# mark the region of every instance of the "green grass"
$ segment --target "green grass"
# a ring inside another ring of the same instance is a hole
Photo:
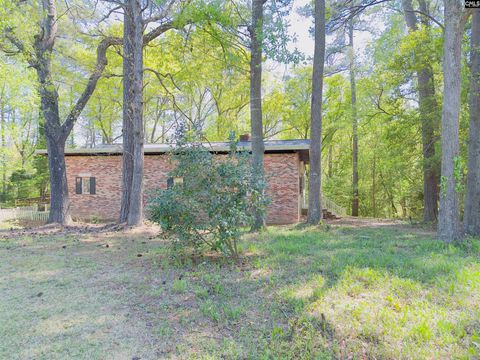
[[[331,353],[337,357],[345,357],[351,354],[366,354],[370,357],[383,358],[465,358],[478,356],[480,352],[480,244],[478,240],[470,240],[462,247],[446,246],[431,237],[400,228],[393,227],[382,229],[358,229],[340,228],[325,232],[293,230],[277,230],[266,234],[254,244],[249,245],[251,250],[265,253],[265,257],[259,265],[263,269],[271,271],[278,295],[277,300],[292,317],[307,317],[314,324],[321,324],[317,332],[321,333]],[[275,241],[269,241],[273,234]]]
[[[187,281],[182,279],[183,280],[174,280],[173,283],[172,289],[174,293],[180,293],[178,294],[185,293],[187,290],[187,285],[188,287]]]
[[[246,235],[240,245],[245,255],[242,266],[211,258],[180,263],[169,260],[168,243],[160,239],[150,240],[151,234],[142,232],[60,236],[56,235],[0,239],[0,358],[17,359],[133,359],[179,358],[184,359],[301,359],[368,358],[387,359],[478,358],[480,353],[480,241],[471,239],[461,246],[445,246],[422,229],[400,226],[386,226],[377,228],[334,227],[330,228],[273,227],[258,235]]]

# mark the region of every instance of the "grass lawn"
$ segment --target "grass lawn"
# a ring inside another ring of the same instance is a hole
[[[317,229],[296,227],[272,227],[260,235],[246,235],[241,244],[245,257],[242,265],[229,264],[216,257],[191,259],[183,262],[170,260],[168,242],[154,236],[153,230],[148,228],[126,232],[26,233],[0,239],[0,359],[160,359],[164,358],[193,359],[315,359],[346,358],[365,359],[480,358],[480,241],[471,239],[461,246],[445,246],[434,239],[433,234],[406,225],[369,226],[328,226]]]

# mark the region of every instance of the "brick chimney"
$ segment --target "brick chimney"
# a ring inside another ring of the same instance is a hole
[[[245,142],[250,141],[250,134],[244,134],[240,135],[240,142]]]

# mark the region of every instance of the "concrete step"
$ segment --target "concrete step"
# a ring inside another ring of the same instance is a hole
[[[326,208],[322,210],[322,218],[325,219],[329,220],[333,220],[342,219],[337,214],[333,213],[327,209]],[[307,216],[308,214],[308,209],[301,209],[301,215],[303,216]]]

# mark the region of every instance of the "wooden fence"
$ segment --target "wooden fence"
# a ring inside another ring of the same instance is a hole
[[[20,207],[4,209],[0,209],[0,222],[3,222],[11,220],[25,220],[46,222],[48,219],[49,211],[38,211],[36,206],[30,206],[28,207]]]

